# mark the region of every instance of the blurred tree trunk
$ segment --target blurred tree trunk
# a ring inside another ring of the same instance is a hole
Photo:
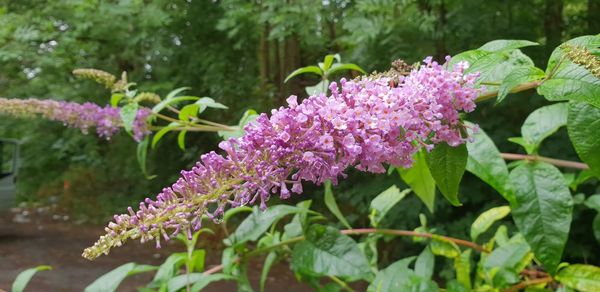
[[[268,24],[265,24],[260,36],[260,40],[258,56],[259,60],[259,69],[261,88],[263,92],[266,90],[266,86],[269,81],[270,77],[270,46],[267,38],[269,34],[270,29]]]
[[[288,75],[295,70],[300,67],[300,52],[299,39],[298,34],[294,33],[285,39],[284,47],[282,80]],[[281,93],[279,96],[279,103],[280,105],[284,104],[287,96],[291,93],[296,93],[300,91],[299,79],[294,79],[289,81],[289,83],[285,84],[282,83]]]
[[[552,52],[557,46],[561,44],[562,30],[563,32],[564,24],[562,15],[563,13],[563,0],[545,0],[545,6],[544,29],[546,40],[546,57],[549,57]]]
[[[587,13],[588,23],[588,33],[591,34],[596,34],[600,33],[600,0],[588,0],[588,9]]]
[[[447,12],[444,0],[441,0],[439,5],[437,8],[437,23],[435,41],[436,57],[439,61],[443,61],[445,57],[448,53],[446,46],[445,37],[445,32],[447,20]]]

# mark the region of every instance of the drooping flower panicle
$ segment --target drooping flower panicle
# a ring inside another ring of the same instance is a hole
[[[117,133],[122,126],[119,108],[112,107],[109,105],[102,107],[96,104],[88,102],[82,104],[71,102],[51,100],[29,99],[12,99],[0,98],[0,114],[4,114],[19,117],[34,117],[38,115],[46,119],[62,122],[66,126],[74,128],[79,128],[82,132],[87,134],[91,128],[95,128],[98,136],[109,139]],[[151,133],[149,127],[147,120],[151,113],[150,109],[142,108],[137,112],[132,131],[135,141],[141,141],[143,137]]]
[[[166,240],[182,231],[189,236],[200,227],[203,214],[217,221],[227,206],[235,207],[258,202],[263,210],[270,195],[277,194],[285,200],[293,193],[302,194],[302,182],[307,181],[319,184],[327,180],[337,181],[350,166],[360,170],[378,173],[385,172],[385,164],[410,168],[414,154],[422,148],[431,149],[435,144],[443,142],[453,145],[464,143],[466,138],[461,136],[463,126],[459,119],[459,111],[470,112],[476,107],[474,101],[480,91],[474,87],[475,74],[464,75],[465,63],[460,63],[453,68],[448,69],[428,58],[422,66],[401,79],[398,86],[391,85],[388,78],[349,81],[343,80],[330,86],[331,96],[323,94],[311,96],[299,103],[295,95],[287,98],[288,106],[272,111],[270,117],[262,113],[256,121],[245,127],[245,136],[221,142],[218,146],[227,153],[221,156],[214,151],[203,155],[191,170],[181,172],[181,177],[170,187],[164,189],[155,200],[148,199],[140,203],[138,212],[128,207],[128,214],[115,215],[114,220],[106,228],[107,233],[93,246],[84,251],[83,256],[92,259],[109,252],[110,248],[121,245],[125,240],[140,238],[142,242],[154,240],[159,247],[162,238]]]

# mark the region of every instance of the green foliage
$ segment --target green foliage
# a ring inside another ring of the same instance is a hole
[[[344,216],[341,212],[336,201],[332,190],[332,186],[330,181],[326,181],[325,184],[324,200],[325,204],[327,207],[336,218],[346,227],[350,229],[351,227],[350,225]]]
[[[104,292],[111,291],[116,291],[116,290],[120,284],[126,277],[141,273],[157,270],[158,268],[154,266],[145,265],[141,265],[134,263],[129,263],[122,265],[98,278],[95,281],[85,288],[86,292],[100,291]]]
[[[427,164],[438,188],[444,196],[451,203],[456,206],[460,206],[461,204],[458,199],[459,185],[466,167],[468,156],[467,149],[464,144],[454,147],[450,146],[445,143],[441,143],[434,148],[426,157]]]
[[[50,270],[53,268],[52,267],[45,265],[41,265],[34,268],[30,268],[25,270],[25,271],[20,272],[15,279],[12,285],[12,291],[17,292],[23,292],[25,288],[31,279],[37,272],[46,270]]]
[[[560,128],[567,124],[567,117],[568,103],[558,103],[542,107],[536,110],[529,115],[522,126],[521,131],[523,138],[523,142],[529,154],[537,151],[543,140],[556,132]]]
[[[569,136],[577,153],[582,160],[588,164],[595,175],[600,177],[600,154],[600,143],[598,142],[600,138],[600,133],[594,129],[600,124],[600,109],[584,102],[569,102],[568,119],[568,130]]]
[[[355,241],[332,227],[315,224],[310,226],[306,234],[306,239],[294,247],[291,262],[291,268],[298,273],[314,276],[322,275],[363,278],[370,274],[370,269],[366,257],[360,250]]]
[[[572,200],[569,190],[562,177],[560,171],[553,166],[545,163],[538,162],[522,164],[510,172],[511,185],[515,192],[515,203],[511,205],[513,217],[517,226],[530,245],[536,256],[542,263],[548,272],[554,273],[558,267],[568,236],[572,219]]]
[[[381,221],[389,211],[407,195],[411,190],[407,189],[402,191],[396,186],[394,185],[389,188],[375,197],[371,202],[370,207],[371,212],[369,216],[370,221],[372,226],[377,227]]]
[[[510,212],[510,207],[505,206],[498,207],[492,208],[488,210],[483,213],[475,220],[471,226],[471,232],[470,230],[471,239],[474,241],[483,233],[487,231],[495,222],[502,219],[507,216]]]
[[[427,207],[431,213],[433,212],[435,199],[435,181],[427,165],[425,158],[425,154],[421,151],[416,153],[414,158],[414,162],[411,168],[407,169],[398,168],[399,173],[404,182],[408,185]]]

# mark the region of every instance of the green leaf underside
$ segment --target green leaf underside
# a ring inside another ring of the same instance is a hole
[[[453,147],[445,143],[441,143],[436,146],[426,157],[427,164],[439,190],[449,202],[456,206],[460,206],[461,204],[458,199],[458,195],[459,185],[466,167],[468,156],[466,145],[462,144],[458,146]]]
[[[510,207],[506,206],[499,207],[495,207],[488,210],[483,213],[478,217],[476,219],[472,224],[470,234],[472,240],[475,241],[479,235],[487,231],[491,227],[493,223],[506,217],[510,212]]]
[[[393,185],[391,187],[381,193],[371,201],[370,208],[371,212],[369,217],[372,225],[377,227],[381,221],[390,210],[408,194],[412,190],[408,189],[401,191],[397,186]]]
[[[554,166],[541,162],[523,164],[515,168],[510,174],[511,183],[514,190],[516,200],[511,206],[513,218],[516,225],[533,250],[536,256],[542,263],[548,272],[554,274],[559,263],[568,237],[572,215],[572,200],[571,195],[560,171]]]
[[[557,47],[553,52],[548,62],[546,74],[555,73],[550,79],[542,83],[538,89],[538,93],[547,99],[553,101],[563,100],[584,101],[600,108],[600,80],[583,67],[575,64],[568,60],[563,58],[563,53],[561,48]],[[591,35],[587,36],[583,36],[567,41],[568,44],[585,47],[589,49],[600,47],[600,35]]]
[[[12,285],[12,291],[15,292],[23,292],[25,288],[31,279],[36,273],[40,271],[51,270],[52,268],[51,266],[45,265],[41,265],[36,267],[27,269],[19,273],[15,279]]]
[[[532,66],[521,66],[513,69],[503,80],[500,86],[496,103],[499,103],[514,89],[518,86],[524,83],[536,81],[543,79],[545,75],[544,71],[536,67]]]
[[[292,206],[282,205],[276,205],[269,208],[262,212],[258,207],[254,207],[252,212],[238,227],[235,232],[230,237],[231,241],[237,244],[249,241],[256,241],[263,233],[267,231],[272,224],[285,216],[303,211],[304,209]]]
[[[489,42],[485,44],[478,49],[491,52],[497,52],[507,50],[511,50],[531,46],[535,46],[539,45],[538,43],[526,40],[495,40]]]
[[[371,271],[366,257],[352,238],[342,234],[336,229],[330,226],[325,226],[316,224],[309,227],[305,240],[295,245],[292,253],[291,266],[293,270],[302,274],[317,276],[329,275],[330,276],[350,277],[359,278],[366,277]]]
[[[131,132],[136,116],[138,108],[138,104],[136,103],[129,103],[121,108],[120,114],[122,122],[124,127],[127,132]]]
[[[421,151],[416,153],[414,158],[414,162],[411,168],[407,169],[398,168],[398,172],[403,180],[413,191],[432,213],[434,212],[435,194],[435,182],[427,165],[425,158],[425,154]]]
[[[568,103],[558,103],[542,107],[532,112],[527,118],[521,128],[521,132],[525,143],[531,145],[532,149],[537,150],[544,139],[548,137],[567,124],[568,108]]]
[[[567,129],[571,141],[578,155],[590,168],[597,177],[600,177],[600,130],[600,108],[581,102],[570,102],[569,105]]]
[[[152,271],[158,269],[158,267],[145,265],[141,265],[134,263],[128,263],[118,267],[111,271],[96,279],[95,281],[85,288],[84,292],[105,292],[116,291],[116,290],[120,284],[126,277],[145,272]]]
[[[410,277],[416,275],[408,266],[414,261],[414,257],[410,257],[403,259],[399,260],[391,264],[386,268],[381,270],[376,274],[375,278],[369,286],[367,290],[368,292],[401,291],[400,288],[408,281]]]
[[[317,66],[308,66],[297,69],[288,75],[284,81],[284,83],[286,83],[292,78],[301,74],[309,73],[313,73],[323,77],[323,73],[321,69]]]

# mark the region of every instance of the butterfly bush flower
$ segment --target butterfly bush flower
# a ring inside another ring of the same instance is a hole
[[[330,85],[331,95],[312,95],[300,103],[294,95],[287,99],[287,106],[272,110],[271,115],[261,114],[256,121],[246,126],[244,137],[220,142],[219,147],[226,153],[222,156],[214,151],[203,155],[192,169],[181,172],[181,177],[170,187],[165,188],[154,200],[148,198],[140,204],[137,212],[129,206],[127,214],[116,215],[104,230],[108,232],[82,254],[85,258],[93,259],[130,239],[139,239],[143,242],[155,241],[158,248],[162,239],[167,240],[183,232],[189,237],[200,228],[203,215],[217,221],[227,206],[235,207],[257,203],[263,211],[271,195],[278,195],[285,200],[294,193],[301,194],[303,181],[320,184],[327,180],[337,183],[338,178],[344,178],[346,169],[353,167],[366,172],[383,173],[387,164],[410,168],[415,153],[422,148],[431,149],[436,144],[444,142],[454,146],[464,143],[466,138],[460,135],[465,126],[459,121],[459,112],[471,112],[475,107],[474,101],[480,91],[474,87],[475,74],[465,75],[466,62],[449,69],[427,58],[424,65],[402,78],[398,87],[391,85],[388,78],[342,81]]]
[[[83,133],[87,134],[92,127],[96,127],[96,133],[101,137],[109,139],[117,133],[122,126],[119,109],[109,106],[102,107],[96,104],[87,102],[82,104],[70,102],[51,100],[27,99],[12,99],[0,98],[0,114],[5,114],[20,117],[34,117],[38,115],[42,117],[50,120],[63,122],[63,125],[74,128],[79,128]],[[137,113],[132,129],[133,138],[137,141],[141,141],[143,137],[151,133],[147,121],[151,111],[146,108],[141,108]]]

